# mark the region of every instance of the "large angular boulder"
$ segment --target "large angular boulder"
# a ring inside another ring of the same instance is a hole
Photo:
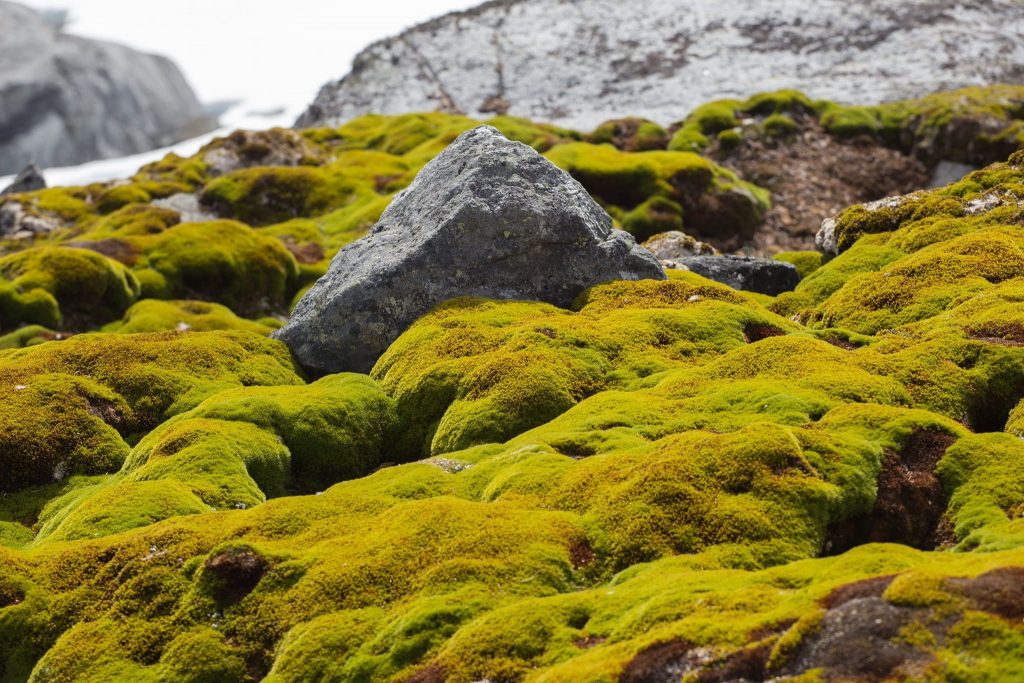
[[[422,170],[410,187],[396,197],[368,236],[341,250],[327,273],[299,303],[289,323],[275,334],[290,346],[301,365],[314,376],[347,371],[368,372],[391,343],[419,317],[446,300],[464,296],[545,301],[566,308],[584,289],[609,280],[665,279],[657,259],[637,245],[631,235],[612,228],[612,220],[576,181],[526,145],[507,140],[494,128],[483,126],[465,133]]]

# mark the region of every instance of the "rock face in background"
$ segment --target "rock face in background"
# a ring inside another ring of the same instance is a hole
[[[782,88],[800,88],[812,96],[846,102],[870,103],[918,96],[943,89],[995,82],[1020,82],[1024,75],[1024,4],[1008,0],[983,0],[969,3],[951,0],[873,0],[856,4],[841,0],[806,0],[769,4],[756,0],[656,0],[640,4],[610,0],[499,0],[428,22],[363,50],[347,77],[325,86],[313,106],[300,118],[298,126],[332,125],[360,114],[440,110],[467,113],[508,113],[587,129],[625,112],[664,122],[676,120],[705,101]]]
[[[123,156],[160,147],[211,129],[213,122],[207,119],[195,95],[176,66],[166,58],[142,53],[125,47],[63,34],[41,15],[21,5],[0,1],[0,175],[16,173],[31,162],[45,167],[71,165],[95,159]]]
[[[395,199],[368,236],[346,247],[334,258],[329,271],[299,303],[288,325],[274,335],[286,342],[304,368],[314,374],[331,374],[344,371],[369,372],[378,358],[409,325],[440,303],[458,296],[544,301],[567,309],[576,297],[591,286],[611,280],[666,279],[659,263],[627,233],[612,229],[612,220],[577,182],[526,145],[509,141],[494,128],[484,126],[465,133],[422,170],[411,186]]]

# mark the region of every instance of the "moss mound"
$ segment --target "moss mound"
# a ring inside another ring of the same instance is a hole
[[[281,178],[302,178],[296,214],[182,224],[177,211],[107,198],[100,212],[101,188],[46,191],[21,200],[59,216],[65,227],[34,247],[10,252],[44,274],[43,250],[60,250],[102,265],[88,281],[138,283],[132,296],[105,300],[106,332],[55,340],[78,305],[41,274],[31,281],[61,315],[0,337],[0,435],[0,681],[470,681],[1015,680],[1024,672],[1024,246],[1021,235],[1024,159],[1018,154],[949,186],[883,205],[851,208],[837,219],[840,255],[785,254],[803,275],[797,291],[773,298],[740,293],[681,271],[666,282],[617,282],[593,288],[567,310],[530,302],[455,299],[422,318],[393,345],[369,377],[343,374],[304,384],[284,347],[263,336],[274,324],[239,317],[275,308],[303,287],[336,247],[357,236],[424,162],[474,121],[431,114],[359,119],[338,130],[239,136],[190,160],[167,158],[131,181],[151,197],[221,191],[226,211],[256,211]],[[636,232],[691,221],[702,200],[752,188],[688,151],[623,151],[638,142],[623,121],[583,142],[577,134],[500,116],[495,122],[573,171]],[[871,119],[875,109],[845,112],[788,92],[706,107],[674,135],[718,135],[750,116],[786,135],[785,118]]]
[[[0,421],[0,453],[3,461],[0,490],[11,493],[29,486],[59,482],[75,474],[99,474],[118,470],[128,453],[127,439],[151,429],[172,415],[192,407],[210,394],[232,386],[259,384],[292,384],[300,382],[287,350],[280,344],[250,333],[217,333],[123,336],[119,335],[84,335],[23,349],[0,352],[0,391],[4,415]]]
[[[243,131],[213,141],[189,159],[172,155],[144,167],[128,181],[49,189],[3,198],[46,230],[2,241],[0,255],[0,335],[35,324],[56,332],[92,332],[121,317],[136,299],[194,299],[224,305],[240,316],[283,315],[297,296],[323,273],[335,251],[369,231],[396,193],[405,188],[424,165],[463,132],[482,122],[463,116],[433,113],[396,116],[367,115],[335,129]],[[751,248],[775,250],[764,237],[786,214],[791,197],[772,183],[779,172],[738,165],[746,179],[722,165],[730,160],[717,152],[742,146],[752,138],[784,143],[812,123],[839,140],[855,138],[921,158],[926,167],[945,159],[980,165],[1004,159],[1023,144],[1024,91],[1018,85],[966,89],[877,107],[852,107],[814,101],[795,91],[764,93],[744,101],[726,100],[705,104],[680,123],[666,129],[650,121],[628,117],[609,121],[587,134],[502,115],[486,120],[510,138],[535,147],[575,176],[609,211],[619,226],[643,240],[662,232],[680,229],[729,251]],[[864,233],[884,231],[888,219],[877,212],[858,223],[852,213],[844,220],[844,249]],[[748,180],[772,188],[783,205],[771,211],[772,193]],[[802,232],[786,243],[804,243]],[[913,205],[898,213],[926,209]]]
[[[139,280],[120,264],[92,251],[62,247],[39,247],[0,257],[0,330],[11,330],[26,323],[54,328],[75,327],[75,320],[87,317],[101,323],[119,316],[140,296]]]

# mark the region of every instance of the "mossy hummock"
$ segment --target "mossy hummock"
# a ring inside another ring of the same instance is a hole
[[[781,254],[802,272],[798,290],[775,298],[741,293],[681,271],[664,282],[615,282],[594,287],[567,309],[532,302],[462,299],[446,302],[411,326],[367,375],[336,375],[305,383],[285,346],[263,336],[273,321],[241,319],[255,291],[280,303],[316,270],[291,250],[315,242],[328,254],[408,180],[384,177],[353,216],[343,206],[258,229],[233,220],[181,225],[172,211],[131,204],[96,217],[92,192],[49,191],[70,233],[7,256],[17,296],[50,296],[60,314],[1,338],[0,369],[0,681],[476,681],[605,683],[658,680],[1017,680],[1024,674],[1024,249],[1021,237],[1024,158],[1019,154],[947,186],[887,206],[851,208],[836,219],[840,255]],[[694,168],[725,185],[734,181],[690,152],[633,152],[579,141],[568,132],[505,119],[500,124],[566,164],[625,194],[637,225],[671,213],[675,174]],[[339,130],[303,133],[318,162],[335,152],[408,173],[473,122],[443,115],[363,118]],[[85,260],[90,306],[102,306],[107,332],[51,341],[82,311],[62,287],[63,266],[91,253],[59,242],[121,240],[132,249]],[[705,136],[732,129],[738,109],[753,117],[808,116],[820,110],[796,93],[779,93],[736,105],[707,107]],[[211,181],[206,162],[169,159],[139,175],[179,192],[198,192]],[[226,185],[267,173],[255,166],[219,175]],[[217,291],[182,273],[221,272]],[[218,246],[217,257],[198,253],[204,240]]]

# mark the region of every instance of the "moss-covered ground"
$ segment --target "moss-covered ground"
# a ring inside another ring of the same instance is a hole
[[[473,121],[445,115],[361,118],[338,130],[242,134],[217,142],[193,160],[169,158],[121,186],[51,190],[15,198],[66,222],[56,235],[6,243],[0,262],[0,433],[0,681],[197,681],[592,682],[778,680],[1013,681],[1024,671],[1024,151],[944,188],[879,208],[852,207],[837,218],[840,255],[781,254],[804,278],[796,291],[774,298],[740,293],[683,271],[664,282],[615,282],[594,287],[566,310],[539,303],[459,299],[443,304],[406,331],[368,375],[338,375],[307,383],[284,346],[266,336],[334,250],[359,235],[424,162]],[[709,192],[759,192],[696,154],[653,149],[669,136],[647,122],[620,120],[589,136],[506,118],[495,123],[574,172],[610,208],[680,203],[678,175],[698,168]],[[743,106],[784,136],[786,112],[813,105],[797,94],[774,94]],[[150,204],[150,199],[193,192],[219,220],[184,224],[175,210]],[[729,109],[714,104],[700,114],[729,128]]]

